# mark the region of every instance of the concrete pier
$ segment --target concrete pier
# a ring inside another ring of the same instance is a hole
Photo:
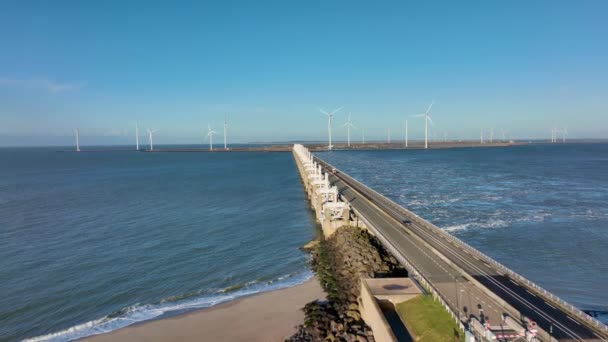
[[[354,226],[365,229],[365,225],[353,215],[352,211],[348,202],[341,198],[336,186],[330,186],[328,171],[323,171],[322,167],[316,162],[313,159],[312,153],[301,145],[295,145],[293,149],[294,158],[307,196],[315,213],[317,221],[321,224],[324,236],[327,238],[333,234],[339,228],[347,225]]]

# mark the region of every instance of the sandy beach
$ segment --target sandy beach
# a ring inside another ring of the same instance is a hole
[[[190,313],[169,318],[144,322],[108,333],[93,336],[84,340],[92,342],[117,341],[265,341],[281,341],[295,333],[295,327],[303,322],[303,313],[301,309],[306,303],[316,299],[324,299],[325,295],[317,280],[314,278],[302,284],[284,289],[261,293]]]

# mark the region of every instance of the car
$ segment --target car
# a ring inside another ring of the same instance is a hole
[[[407,219],[403,219],[401,220],[402,224],[409,225],[413,222],[412,221],[406,218]]]

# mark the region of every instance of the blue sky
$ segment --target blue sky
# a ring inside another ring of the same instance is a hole
[[[551,125],[568,126],[571,137],[608,138],[608,20],[608,1],[411,1],[381,2],[297,1],[139,2],[37,2],[17,1],[0,3],[0,145],[72,143],[72,128],[80,127],[82,144],[116,144],[131,141],[136,120],[142,128],[159,129],[156,143],[200,143],[208,122],[218,132],[225,114],[230,121],[229,140],[236,142],[300,139],[326,139],[326,119],[316,108],[346,107],[337,114],[334,129],[337,140],[345,138],[346,130],[339,127],[351,111],[355,125],[365,128],[366,139],[385,139],[389,126],[394,139],[403,135],[404,120],[408,117],[411,138],[423,137],[423,120],[409,117],[424,110],[435,99],[432,115],[438,132],[447,131],[448,137],[478,138],[480,128],[509,129],[509,136],[521,138],[547,138]]]

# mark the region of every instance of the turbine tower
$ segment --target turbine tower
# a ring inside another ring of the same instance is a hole
[[[157,132],[159,130],[152,130],[148,129],[147,131],[148,131],[150,147],[150,151],[153,151],[153,133]]]
[[[136,146],[136,150],[139,150],[139,136],[138,125],[136,122],[135,126],[136,126],[135,132],[136,130],[135,134]]]
[[[213,149],[213,147],[212,138],[213,134],[217,134],[217,132],[216,132],[211,129],[209,123],[208,126],[208,132],[206,136],[208,138],[209,138],[210,147],[210,151],[214,150]]]
[[[387,133],[387,143],[390,144],[391,142],[390,128],[388,128]]]
[[[562,131],[562,143],[565,143],[566,141],[566,137],[568,134],[568,132],[567,127],[564,127]]]
[[[225,117],[223,129],[224,129],[224,150],[227,150],[227,122]]]
[[[362,129],[362,143],[364,146],[365,142],[365,131],[363,127]]]
[[[480,144],[483,144],[484,142],[484,131],[482,127],[480,130]]]
[[[348,121],[342,125],[344,126],[342,127],[347,127],[347,146],[350,147],[350,136],[351,128],[356,128],[356,126],[352,123],[351,118],[351,114],[349,111]]]
[[[406,118],[405,123],[405,146],[407,149],[408,145],[408,121]]]
[[[493,143],[493,138],[494,130],[495,129],[491,128],[488,130],[490,143]]]
[[[317,109],[323,114],[327,115],[328,119],[328,149],[331,150],[333,146],[332,145],[332,135],[331,126],[333,115],[342,109],[344,108],[340,107],[329,113],[324,110],[320,108]]]
[[[428,122],[430,122],[434,127],[434,124],[429,114],[434,103],[434,101],[432,101],[432,102],[429,106],[426,112],[421,114],[415,115],[417,117],[424,117],[425,121],[425,149],[429,148],[428,147]]]
[[[79,129],[77,128],[74,129],[75,134],[76,146],[76,152],[80,152],[79,141]]]
[[[502,141],[503,142],[507,141],[506,140],[505,135],[506,137],[506,134],[508,131],[504,129],[501,129]]]

